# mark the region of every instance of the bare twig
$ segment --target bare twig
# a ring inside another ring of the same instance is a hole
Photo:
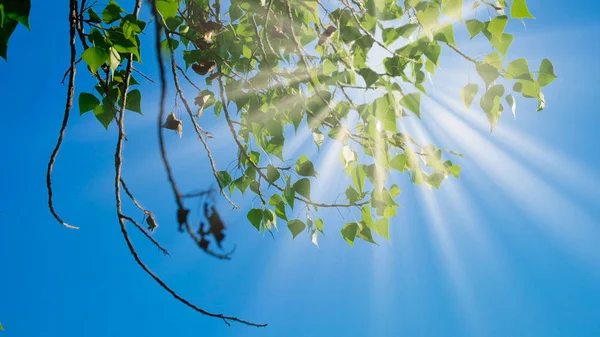
[[[170,255],[168,251],[160,245],[160,243],[155,240],[139,223],[132,218],[128,216],[122,214],[119,216],[126,220],[135,225],[155,246],[164,254],[168,256]]]
[[[63,140],[70,115],[71,108],[72,108],[74,92],[76,69],[76,53],[75,38],[77,22],[77,8],[78,4],[77,0],[70,0],[70,11],[69,15],[70,25],[70,72],[67,95],[66,104],[58,139],[49,161],[47,169],[46,182],[48,193],[48,203],[50,211],[56,220],[64,226],[71,229],[78,229],[78,227],[70,225],[63,221],[54,209],[53,198],[53,193],[51,177],[52,170]]]
[[[153,80],[149,77],[143,73],[139,70],[135,68],[133,68],[133,72],[134,71],[139,74],[144,78],[150,82],[153,83],[155,83],[154,80]]]
[[[180,194],[174,180],[170,165],[167,159],[165,150],[161,124],[164,116],[164,106],[166,94],[166,77],[161,49],[161,33],[162,29],[160,16],[156,4],[156,0],[151,1],[152,7],[152,13],[156,21],[156,43],[157,59],[159,66],[161,89],[158,124],[159,138],[159,143],[162,157],[172,189],[173,189],[179,209],[185,209]],[[208,316],[220,318],[228,325],[230,325],[229,321],[233,321],[247,325],[265,328],[266,324],[257,324],[234,317],[226,316],[209,312],[198,307],[179,295],[173,290],[149,269],[145,265],[140,259],[135,250],[129,238],[121,218],[121,227],[123,235],[129,247],[131,253],[140,266],[164,289],[179,301],[198,312]],[[118,185],[118,180],[114,183]],[[116,171],[120,172],[119,167]]]
[[[206,133],[198,124],[187,101],[184,96],[178,80],[177,70],[178,66],[174,57],[172,57],[171,60],[172,69],[172,73],[176,89],[178,94],[181,99],[193,125],[196,132],[207,154],[211,167],[214,176],[219,186],[220,191],[222,195],[236,210],[240,208],[227,196],[220,180],[219,181],[218,173],[215,162],[210,149],[202,133]]]

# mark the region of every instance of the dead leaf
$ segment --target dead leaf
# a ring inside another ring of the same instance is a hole
[[[148,226],[148,228],[147,229],[152,232],[158,227],[158,225],[152,213],[152,212],[145,210],[144,212],[146,216],[146,222]]]
[[[329,40],[333,34],[333,33],[337,31],[337,28],[331,25],[328,25],[326,29],[321,35],[319,39],[318,44],[319,46],[323,44]]]
[[[203,60],[196,63],[192,64],[192,69],[198,74],[202,76],[206,75],[206,74],[214,69],[216,65],[214,61],[208,60]]]
[[[167,116],[165,123],[161,126],[167,129],[177,131],[181,139],[182,133],[182,121],[176,117],[174,111]]]

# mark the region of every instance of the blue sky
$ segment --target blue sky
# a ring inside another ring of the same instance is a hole
[[[67,16],[67,4],[33,1],[30,32],[21,27],[12,35],[8,64],[0,60],[0,92],[4,121],[0,126],[3,157],[0,173],[0,320],[9,336],[265,336],[600,336],[600,256],[600,207],[600,160],[597,99],[600,94],[600,65],[596,62],[600,49],[600,6],[594,1],[527,1],[536,19],[509,27],[517,35],[508,58],[527,57],[535,67],[545,56],[553,60],[559,78],[544,91],[549,105],[542,113],[535,113],[535,103],[519,99],[517,120],[505,114],[491,137],[481,111],[455,111],[459,88],[467,82],[469,69],[458,57],[443,58],[434,97],[423,114],[424,139],[430,132],[438,145],[464,152],[461,178],[447,183],[433,193],[410,185],[405,177],[395,177],[403,190],[399,200],[403,207],[391,224],[391,243],[381,240],[379,247],[361,242],[350,249],[338,234],[343,222],[335,212],[322,213],[329,224],[317,250],[305,234],[293,240],[283,224],[274,239],[257,233],[245,218],[245,212],[229,212],[225,201],[218,204],[229,227],[226,245],[237,244],[233,261],[221,262],[200,253],[185,235],[177,233],[173,219],[174,204],[156,148],[154,117],[157,113],[156,86],[144,84],[144,116],[130,115],[124,175],[145,206],[155,211],[161,225],[155,235],[171,252],[171,258],[164,257],[135,232],[133,238],[146,263],[182,294],[205,309],[270,324],[265,330],[226,324],[197,314],[173,299],[140,270],[129,255],[116,220],[111,191],[115,129],[104,132],[93,116],[74,113],[54,174],[56,206],[67,222],[80,226],[79,232],[63,228],[52,219],[46,207],[45,167],[59,128],[67,88],[59,83],[68,63],[66,20],[42,27],[44,19]],[[169,133],[167,139],[182,185],[195,189],[208,186],[210,174],[200,147],[189,136],[180,141]],[[233,159],[226,142],[212,144],[221,168]],[[78,90],[92,90],[92,80],[83,67],[79,67]],[[141,70],[157,79],[153,55],[147,50]],[[465,50],[484,55],[488,47],[476,41],[464,45]],[[218,124],[203,116],[208,130],[220,130]],[[254,202],[235,196],[247,211]]]

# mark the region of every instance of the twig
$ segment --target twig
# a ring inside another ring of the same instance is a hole
[[[152,83],[154,83],[156,82],[149,77],[143,73],[139,70],[135,68],[132,68],[132,70],[139,74],[144,78],[147,80]]]
[[[177,67],[176,61],[173,56],[171,59],[172,68],[172,72],[175,85],[177,92],[183,103],[194,126],[194,128],[206,152],[215,178],[219,186],[220,191],[222,195],[236,210],[240,208],[227,196],[220,180],[219,181],[218,173],[215,162],[210,149],[202,133],[203,132],[205,133],[198,124],[194,117],[194,116],[188,103],[184,96],[178,80],[177,71]]]
[[[119,216],[126,220],[135,225],[152,243],[164,254],[168,256],[170,256],[169,252],[164,248],[160,245],[160,243],[155,240],[139,223],[132,218],[128,216],[122,214]]]
[[[187,75],[183,69],[179,66],[177,64],[177,68],[188,82],[196,89],[199,91],[202,91]]]
[[[66,103],[66,107],[64,112],[62,124],[60,130],[58,139],[49,161],[47,169],[46,182],[48,193],[48,204],[51,213],[58,222],[64,226],[71,229],[78,229],[78,227],[70,225],[64,222],[54,209],[53,200],[53,194],[51,176],[52,170],[63,140],[68,122],[73,102],[74,91],[76,70],[75,62],[76,54],[75,37],[77,21],[77,8],[78,4],[77,0],[70,0],[70,12],[69,16],[70,24],[70,71]]]
[[[161,124],[164,114],[164,106],[166,94],[166,77],[161,49],[161,33],[162,27],[160,23],[160,16],[156,4],[156,0],[151,1],[152,7],[152,14],[156,21],[156,42],[157,60],[159,64],[159,68],[161,88],[158,125],[159,137],[159,143],[162,157],[167,173],[170,182],[175,195],[177,204],[181,210],[184,206],[179,191],[175,183],[170,166],[167,159],[165,150]],[[228,325],[230,325],[229,321],[233,321],[252,326],[261,327],[268,326],[265,324],[258,324],[243,320],[235,317],[225,316],[221,314],[215,314],[204,310],[191,303],[179,295],[167,285],[149,269],[145,265],[140,259],[131,242],[121,217],[121,224],[122,233],[127,243],[131,253],[134,257],[137,263],[164,289],[179,301],[198,312],[208,316],[220,318]],[[116,182],[118,186],[118,179]],[[142,0],[136,0],[139,2]]]
[[[69,67],[65,72],[61,81],[61,84],[64,84],[64,82],[66,79],[66,78],[73,68],[71,67]],[[76,65],[83,60],[81,59],[83,58],[79,58],[75,63],[75,65]]]

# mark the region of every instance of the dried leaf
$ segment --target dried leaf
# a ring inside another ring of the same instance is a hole
[[[147,229],[152,232],[158,227],[158,225],[152,213],[152,212],[145,210],[144,212],[146,216],[146,222],[148,226]]]
[[[167,129],[177,131],[181,139],[183,127],[182,126],[182,121],[175,116],[174,112],[172,112],[172,113],[168,115],[165,122],[162,126],[163,127]]]
[[[192,69],[198,74],[202,76],[206,75],[206,74],[214,69],[216,65],[214,61],[208,60],[202,60],[197,63],[192,64]]]
[[[319,46],[327,42],[331,37],[336,30],[337,32],[337,28],[331,25],[328,25],[326,29],[321,35],[319,39],[318,44]]]
[[[187,209],[179,208],[177,212],[177,219],[179,226],[179,230],[183,232],[183,227],[186,222],[187,222],[187,218],[190,211]]]
[[[278,26],[273,26],[272,31],[272,33],[273,37],[281,39],[287,39],[287,36],[283,33],[282,29]]]

